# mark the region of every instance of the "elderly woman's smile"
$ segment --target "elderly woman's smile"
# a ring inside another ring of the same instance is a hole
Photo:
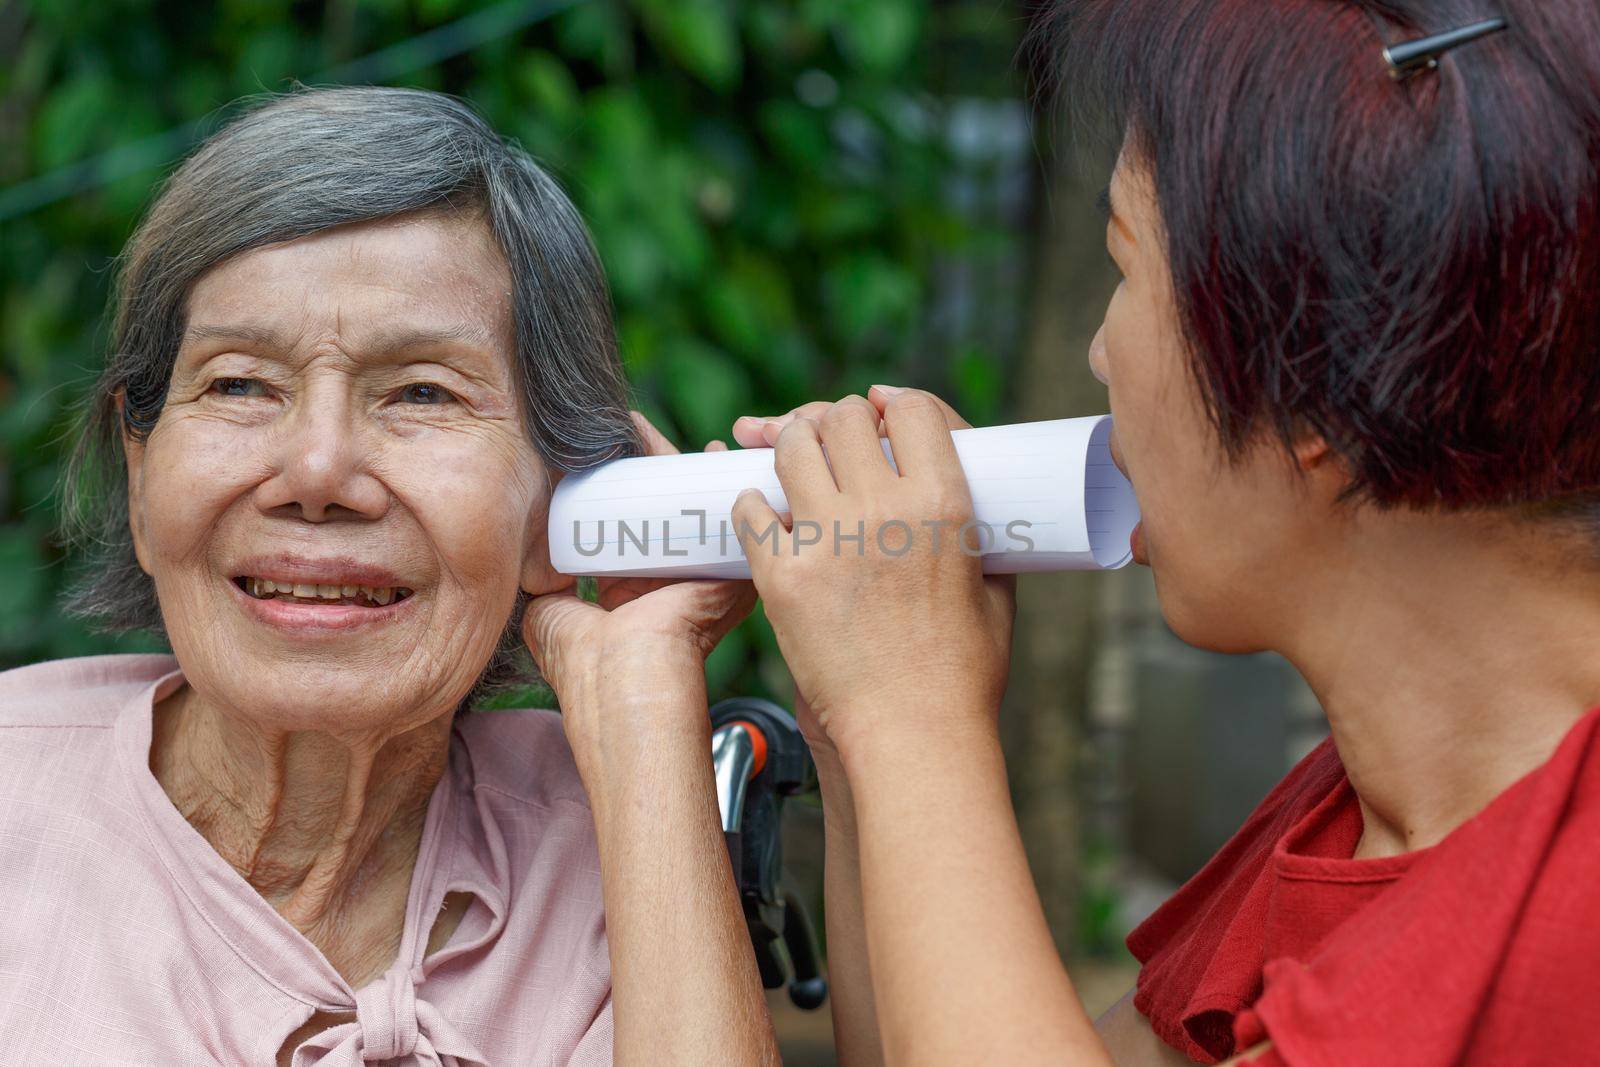
[[[155,581],[171,641],[189,677],[239,708],[260,708],[259,675],[282,665],[309,672],[345,725],[377,725],[404,703],[407,719],[452,705],[467,691],[504,630],[519,589],[549,586],[538,552],[549,480],[521,419],[515,386],[510,274],[484,223],[468,215],[415,214],[334,228],[227,259],[196,281],[163,415],[146,441],[129,449],[131,523],[139,557]]]
[[[283,577],[280,570],[276,579],[242,575],[234,581],[255,600],[272,600],[328,608],[342,605],[375,608],[396,604],[409,598],[413,592],[392,580],[376,584],[348,584],[358,575],[355,570],[334,561],[319,564],[312,561],[298,561],[295,565],[301,579]],[[324,580],[311,580],[307,572],[328,577]],[[372,571],[364,566],[361,571]]]

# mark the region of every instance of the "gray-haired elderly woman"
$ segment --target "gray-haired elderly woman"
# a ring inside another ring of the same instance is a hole
[[[553,181],[460,103],[437,93],[338,88],[273,97],[208,140],[172,175],[124,253],[110,357],[96,390],[69,483],[75,532],[93,558],[72,605],[112,626],[162,628],[174,655],[88,657],[37,664],[0,674],[0,1040],[7,1062],[539,1064],[612,1062],[689,1063],[775,1061],[772,1037],[719,830],[709,764],[703,657],[754,601],[748,583],[620,584],[585,603],[549,565],[543,531],[553,476],[666,442],[627,409],[603,279],[581,221]],[[519,641],[527,641],[564,709],[463,713],[506,675]]]

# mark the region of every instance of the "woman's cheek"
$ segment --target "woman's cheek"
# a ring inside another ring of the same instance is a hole
[[[255,433],[234,427],[182,426],[148,441],[142,473],[141,518],[148,541],[146,547],[153,561],[175,562],[200,556],[228,510],[271,474],[261,461]]]
[[[532,479],[519,468],[514,448],[473,437],[436,434],[426,441],[414,440],[415,447],[396,450],[383,474],[406,510],[411,511],[442,558],[441,562],[462,581],[495,589],[517,585],[527,511],[531,505]]]

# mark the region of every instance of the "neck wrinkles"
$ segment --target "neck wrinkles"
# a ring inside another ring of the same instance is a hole
[[[399,735],[345,737],[317,732],[273,732],[210,704],[186,683],[155,708],[150,768],[172,802],[196,830],[281,914],[315,941],[317,929],[348,930],[357,925],[384,928],[386,941],[398,938],[430,797],[446,766],[452,715],[447,712]]]

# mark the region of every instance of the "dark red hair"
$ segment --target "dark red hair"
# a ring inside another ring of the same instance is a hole
[[[1207,406],[1223,443],[1236,456],[1262,426],[1287,443],[1312,430],[1328,440],[1353,471],[1351,495],[1386,505],[1465,507],[1600,501],[1600,4],[1593,0],[1066,0],[1049,11],[1035,40],[1044,42],[1070,102],[1109,115],[1155,183],[1180,314]],[[1389,78],[1382,47],[1499,15],[1509,19],[1509,30],[1448,53],[1436,70],[1400,83]]]

